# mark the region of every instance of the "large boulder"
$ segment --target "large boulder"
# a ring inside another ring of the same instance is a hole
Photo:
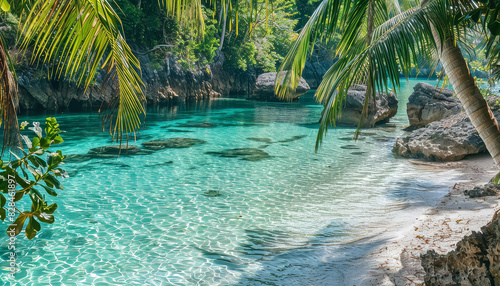
[[[457,245],[456,249],[444,255],[440,255],[432,250],[421,256],[421,264],[425,271],[425,285],[431,286],[452,285],[475,285],[479,286],[500,285],[500,217],[497,212],[491,222],[481,228],[481,232],[472,232],[472,234],[463,238]]]
[[[444,89],[425,83],[419,83],[414,86],[414,91],[409,97],[407,105],[407,113],[411,129],[420,128],[432,122],[440,120],[447,117],[461,112],[462,106],[459,100],[453,96],[453,91],[448,89]]]
[[[253,92],[253,99],[261,100],[266,101],[277,101],[296,100],[301,95],[308,91],[310,88],[306,81],[302,78],[300,78],[299,84],[294,92],[286,99],[282,99],[275,95],[274,90],[275,86],[275,82],[277,74],[276,72],[267,72],[269,73],[264,73],[258,76],[255,84],[255,88]]]
[[[475,128],[468,117],[465,113],[458,113],[440,120],[429,123],[425,128],[416,129],[406,136],[397,139],[393,147],[392,151],[395,155],[400,156],[414,158],[421,158],[433,161],[454,161],[463,159],[465,156],[480,153],[486,151],[486,147]],[[500,97],[496,96],[491,96],[486,99],[497,120],[500,121]]]
[[[358,126],[361,116],[366,92],[366,85],[357,85],[352,87],[348,90],[346,98],[342,105],[341,115],[336,120],[336,124],[342,126],[351,126],[353,127]],[[394,93],[386,94],[388,93],[377,93],[376,96],[376,108],[375,108],[372,100],[369,101],[369,106],[368,115],[364,122],[363,127],[367,127],[372,126],[377,123],[382,123],[387,121],[397,113],[398,107],[398,100]]]
[[[421,128],[413,131],[407,136],[402,138],[398,138],[391,151],[396,155],[405,157],[420,158],[424,158],[433,161],[454,161],[462,159],[468,155],[480,153],[486,151],[485,145],[472,123],[465,113],[460,113],[441,120],[430,123],[426,128]],[[500,112],[495,112],[496,120],[500,120]]]

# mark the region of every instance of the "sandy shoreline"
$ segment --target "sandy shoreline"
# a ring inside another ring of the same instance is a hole
[[[459,162],[443,163],[442,168],[453,168],[461,171],[460,181],[449,187],[449,193],[442,198],[436,205],[425,210],[424,214],[417,218],[413,223],[409,222],[406,228],[398,232],[397,237],[389,241],[366,256],[371,265],[376,265],[358,285],[423,285],[424,271],[420,264],[420,255],[432,249],[441,254],[447,253],[455,248],[457,242],[473,231],[477,231],[491,220],[495,211],[500,208],[499,199],[495,197],[478,198],[472,199],[464,195],[464,191],[478,185],[484,185],[499,171],[488,154],[483,154],[470,157]]]

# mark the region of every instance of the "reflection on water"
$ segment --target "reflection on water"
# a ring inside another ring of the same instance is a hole
[[[388,229],[399,226],[421,206],[426,206],[441,195],[456,174],[452,171],[434,170],[393,158],[391,148],[396,136],[402,134],[401,127],[407,124],[405,113],[406,99],[412,90],[413,80],[400,94],[400,112],[389,124],[363,132],[360,140],[352,141],[354,130],[350,128],[330,129],[319,153],[314,153],[317,123],[322,107],[314,104],[311,95],[295,103],[267,103],[233,99],[223,99],[149,110],[146,123],[138,135],[136,145],[152,140],[174,138],[196,138],[207,143],[187,148],[163,148],[139,155],[105,156],[88,157],[87,152],[94,147],[110,145],[110,138],[98,130],[99,118],[94,114],[57,114],[66,141],[62,147],[65,154],[80,155],[65,166],[72,178],[63,182],[65,188],[56,199],[59,206],[56,223],[44,227],[35,240],[20,239],[18,246],[20,269],[17,279],[22,284],[36,284],[40,281],[54,285],[68,284],[153,285],[341,285],[351,281],[349,274],[363,255],[383,240],[367,243],[363,238],[374,237]],[[20,120],[43,120],[43,116],[30,116]],[[4,251],[1,259],[6,259],[8,252]],[[0,247],[6,250],[5,238]]]

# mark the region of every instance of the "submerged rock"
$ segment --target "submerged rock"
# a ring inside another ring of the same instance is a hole
[[[345,145],[340,147],[342,149],[359,149],[361,148],[355,145]]]
[[[286,139],[277,141],[277,143],[285,143],[295,141],[300,139],[306,137],[306,135],[299,135]]]
[[[282,99],[275,95],[274,90],[275,86],[275,82],[277,74],[276,72],[267,72],[269,73],[264,73],[258,76],[255,84],[255,88],[253,92],[253,99],[268,101],[285,101],[288,99]],[[306,81],[301,77],[296,91],[291,94],[288,100],[296,100],[301,95],[308,91],[310,88]]]
[[[462,109],[462,106],[459,100],[453,96],[453,91],[449,89],[442,89],[439,87],[434,86],[427,83],[417,83],[414,88],[414,92],[409,97],[407,105],[407,113],[410,124],[410,129],[414,129],[422,127],[432,122],[441,120],[452,115],[460,113]]]
[[[356,85],[349,89],[345,100],[342,105],[342,110],[340,115],[336,120],[337,125],[342,126],[357,127],[361,117],[366,91],[366,85]],[[394,93],[386,94],[388,93],[376,93],[376,109],[371,99],[369,103],[369,109],[367,118],[364,119],[363,127],[368,127],[378,123],[385,123],[397,113],[398,107],[398,100]]]
[[[170,128],[165,131],[170,132],[174,132],[183,133],[194,132],[190,130],[186,130],[171,128]]]
[[[142,144],[145,148],[153,150],[159,150],[169,148],[188,148],[197,145],[205,144],[207,142],[204,140],[202,140],[194,138],[170,138],[172,139],[167,139],[155,140],[143,143]]]
[[[207,197],[219,197],[224,195],[220,192],[221,191],[216,190],[209,190],[203,193],[203,195]]]
[[[457,243],[456,249],[444,255],[440,255],[432,250],[421,256],[421,264],[425,271],[425,285],[431,286],[452,285],[475,285],[479,286],[500,285],[500,217],[497,212],[491,222],[481,228],[481,232],[474,232]]]
[[[268,138],[256,138],[250,137],[252,138],[246,138],[249,140],[255,141],[268,143],[272,143],[272,139]]]
[[[242,159],[240,160],[253,161],[257,161],[269,158],[271,157],[268,153],[260,149],[254,148],[238,148],[234,149],[230,149],[224,150],[220,152],[207,152],[204,154],[208,154],[221,157],[236,157]]]
[[[179,127],[196,128],[211,128],[218,127],[219,125],[214,123],[206,122],[201,122],[189,121],[191,122],[181,123],[180,123],[175,126]]]
[[[297,135],[290,138],[285,139],[273,142],[272,139],[268,138],[255,138],[253,137],[249,138],[246,139],[254,141],[269,143],[267,144],[279,143],[283,143],[292,142],[300,139],[306,137],[306,135]]]
[[[480,153],[486,151],[485,145],[478,133],[468,118],[465,114],[457,114],[450,117],[431,123],[425,128],[421,128],[413,131],[407,136],[402,138],[398,138],[393,147],[392,152],[396,155],[405,157],[420,158],[424,158],[433,161],[452,161],[459,160],[468,155]],[[500,113],[497,113],[497,121],[500,117]]]
[[[87,154],[94,155],[92,154],[109,155],[139,155],[148,154],[151,152],[147,152],[134,145],[114,145],[110,146],[104,146],[90,149]]]
[[[467,190],[463,193],[471,198],[483,197],[490,196],[498,196],[499,194],[500,189],[500,185],[495,184],[491,183],[489,183],[483,186],[477,186],[472,189],[473,190]]]
[[[105,159],[118,158],[118,156],[117,155],[99,154],[69,154],[71,155],[66,155],[66,157],[63,162],[70,163],[79,163],[87,161],[94,159]]]

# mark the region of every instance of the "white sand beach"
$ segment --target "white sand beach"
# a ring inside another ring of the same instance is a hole
[[[449,193],[442,198],[434,207],[429,207],[424,214],[408,224],[404,229],[394,230],[397,234],[385,244],[378,248],[367,256],[372,265],[378,265],[359,283],[363,285],[423,285],[425,272],[420,264],[420,255],[432,249],[440,254],[444,254],[454,249],[457,242],[474,231],[478,231],[491,220],[496,210],[500,209],[498,197],[470,198],[464,195],[464,191],[478,185],[484,185],[495,175],[498,170],[488,153],[479,155],[471,156],[461,161],[441,164],[442,168],[458,168],[463,174],[460,181],[449,188]],[[427,164],[424,162],[414,162],[418,164]]]

